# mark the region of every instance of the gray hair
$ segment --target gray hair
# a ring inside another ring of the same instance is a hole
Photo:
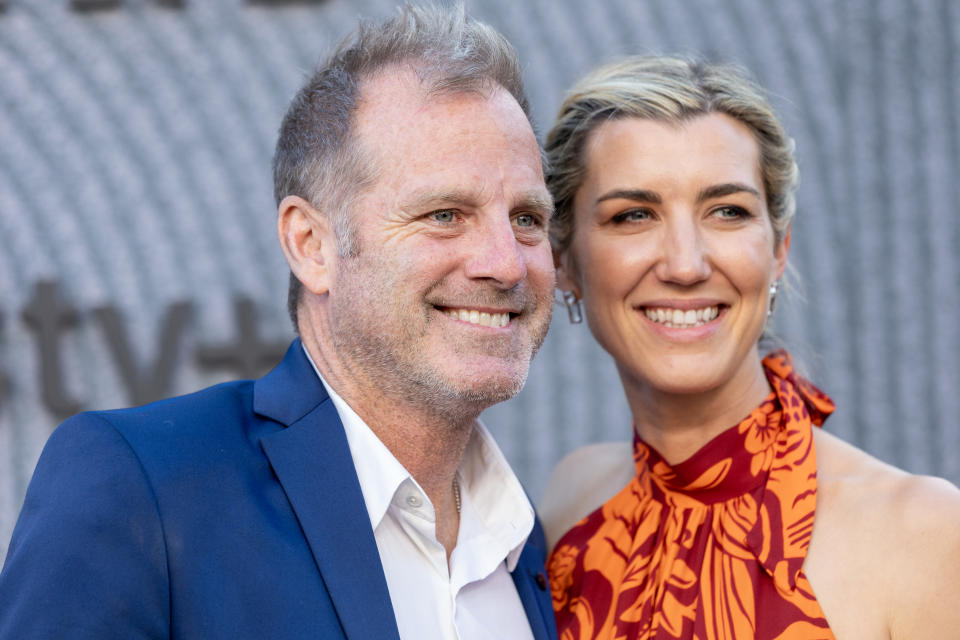
[[[364,153],[353,129],[361,83],[389,66],[406,65],[416,73],[426,96],[489,92],[498,85],[510,93],[530,120],[529,105],[522,83],[522,75],[516,53],[505,37],[488,25],[468,17],[462,5],[449,8],[404,5],[393,18],[380,23],[362,21],[357,31],[344,40],[295,95],[281,125],[273,162],[275,199],[278,205],[286,195],[299,195],[331,218],[340,256],[356,256],[359,252],[356,236],[356,220],[349,214],[353,200],[377,180],[377,168],[372,158]],[[287,307],[295,328],[301,284],[291,272]]]
[[[574,229],[573,200],[585,177],[584,149],[592,131],[605,121],[616,118],[632,117],[678,123],[709,113],[723,113],[741,122],[753,132],[759,146],[761,175],[776,244],[784,239],[795,211],[795,191],[798,180],[798,171],[794,156],[794,142],[786,133],[761,89],[739,68],[729,65],[700,62],[664,56],[631,57],[596,69],[577,83],[569,92],[560,108],[555,124],[548,134],[545,149],[548,167],[546,177],[547,186],[554,198],[555,213],[551,223],[551,241],[557,252],[568,249]]]

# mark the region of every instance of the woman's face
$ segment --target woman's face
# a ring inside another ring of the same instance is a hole
[[[559,256],[558,284],[565,290],[572,290],[582,298],[588,323],[597,340],[615,359],[625,384],[666,393],[696,393],[753,382],[760,369],[757,342],[765,325],[769,287],[785,269],[790,235],[776,247],[760,174],[758,146],[749,128],[729,116],[714,113],[696,118],[681,125],[636,118],[615,119],[598,126],[586,144],[586,179],[574,198],[575,229],[569,249]]]

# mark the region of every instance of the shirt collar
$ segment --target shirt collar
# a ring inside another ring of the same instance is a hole
[[[461,517],[461,529],[457,547],[474,542],[479,544],[479,551],[486,546],[505,542],[504,553],[508,571],[513,571],[534,524],[534,510],[522,486],[510,467],[504,455],[485,426],[478,420],[464,453],[458,472],[460,479],[464,514],[469,507],[471,516],[476,513],[478,523],[467,520],[468,527],[464,527],[465,518]],[[471,553],[470,556],[479,557],[479,553]]]
[[[503,540],[507,545],[506,562],[508,571],[513,571],[534,523],[534,510],[527,496],[500,449],[485,426],[477,419],[458,469],[462,502],[465,510],[469,507],[476,518],[462,519],[458,547],[469,538],[491,538]],[[305,346],[303,350],[334,404],[343,425],[372,528],[376,530],[385,516],[398,489],[406,482],[412,483],[425,494],[410,474],[363,420],[327,382],[320,373]]]

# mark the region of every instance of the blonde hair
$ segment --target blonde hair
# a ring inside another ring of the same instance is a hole
[[[795,211],[794,194],[798,179],[798,171],[794,156],[794,142],[786,133],[773,111],[762,90],[738,67],[663,56],[630,57],[598,68],[579,81],[568,93],[546,140],[547,184],[555,202],[555,213],[551,223],[551,242],[557,251],[568,249],[574,229],[573,200],[585,177],[584,147],[592,131],[610,119],[630,117],[679,123],[708,113],[723,113],[743,123],[753,132],[759,146],[761,175],[776,245],[784,239]]]

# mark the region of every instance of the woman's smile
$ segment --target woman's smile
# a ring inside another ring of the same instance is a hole
[[[717,318],[719,314],[719,306],[708,306],[695,309],[682,310],[677,308],[649,307],[641,309],[649,321],[664,325],[669,328],[675,328],[686,329],[705,325]]]

